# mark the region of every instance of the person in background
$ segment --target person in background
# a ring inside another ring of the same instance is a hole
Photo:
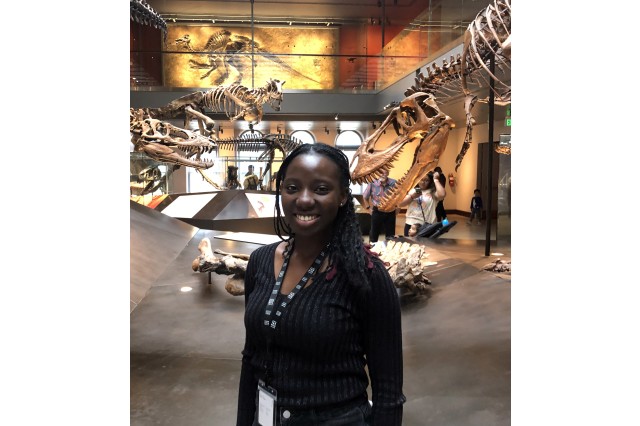
[[[369,242],[373,243],[377,242],[381,232],[384,232],[386,238],[390,238],[395,234],[396,220],[396,210],[389,212],[385,212],[378,210],[378,206],[384,194],[391,191],[398,181],[388,177],[388,170],[383,170],[380,178],[368,184],[363,193],[364,207],[371,210],[371,225],[369,235]]]
[[[398,294],[384,263],[364,244],[350,188],[349,162],[343,151],[322,143],[300,145],[285,158],[276,178],[276,207],[275,230],[282,241],[259,247],[250,255],[245,274],[245,343],[243,347],[236,426],[256,426],[260,418],[268,418],[268,424],[281,425],[372,425],[401,426],[404,397],[401,314]],[[370,405],[367,388],[372,390]]]
[[[479,189],[474,189],[474,195],[471,200],[470,207],[471,214],[466,224],[471,224],[475,217],[477,221],[477,224],[481,224],[481,216],[483,205],[482,200]]]
[[[435,211],[437,203],[446,196],[446,191],[439,178],[440,174],[436,171],[428,173],[418,184],[418,187],[411,189],[404,199],[399,204],[400,207],[407,206],[406,218],[405,220],[404,235],[408,236],[409,227],[414,224],[432,224],[436,222],[436,215]]]
[[[230,165],[229,167],[228,165],[227,180],[224,186],[228,189],[236,189],[240,187],[240,183],[238,181],[238,167],[236,166]]]
[[[408,236],[411,237],[415,237],[417,234],[419,230],[420,226],[419,224],[415,224],[411,225],[408,232]]]
[[[405,217],[405,223],[403,233],[404,236],[410,236],[409,233],[411,226],[416,225],[419,227],[426,222],[426,216],[424,211],[427,206],[428,201],[426,196],[422,197],[423,192],[426,194],[429,187],[430,180],[425,174],[425,177],[419,181],[416,187],[409,191],[410,197],[402,200],[399,205],[401,207],[407,206]],[[404,202],[408,199],[407,204]]]
[[[248,169],[244,179],[243,184],[244,189],[255,190],[259,189],[258,188],[259,177],[254,174],[254,166],[249,164]]]
[[[436,211],[436,218],[438,222],[440,222],[447,218],[446,211],[443,204],[443,199],[437,203],[435,213]],[[439,180],[444,189],[446,187],[446,177],[438,165],[433,171],[439,173]]]

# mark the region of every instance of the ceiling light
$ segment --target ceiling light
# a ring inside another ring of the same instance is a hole
[[[339,114],[336,114],[334,118],[334,120],[338,120],[339,118]]]

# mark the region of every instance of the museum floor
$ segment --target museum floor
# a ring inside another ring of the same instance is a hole
[[[199,253],[197,246],[203,237],[209,237],[214,248],[236,253],[249,253],[261,244],[230,240],[227,232],[202,230],[145,207],[132,205],[130,218],[131,260],[130,371],[130,425],[135,426],[160,425],[172,426],[235,425],[235,420],[241,349],[244,337],[242,296],[232,296],[223,287],[228,276],[212,275],[212,284],[208,284],[208,274],[191,271],[191,263]],[[440,238],[420,240],[428,247],[430,259],[438,262],[429,274],[434,288],[432,297],[401,295],[402,308],[405,404],[403,425],[502,426],[511,424],[511,276],[481,270],[497,257],[485,256],[485,225],[466,225],[465,218],[451,215],[448,220],[458,220],[458,224]],[[502,259],[511,259],[510,243],[492,241],[491,252],[502,252]],[[404,218],[398,217],[397,233],[401,234]],[[191,291],[180,291],[187,286]]]

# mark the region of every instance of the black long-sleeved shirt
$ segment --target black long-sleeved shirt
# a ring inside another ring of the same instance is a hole
[[[269,384],[278,391],[278,406],[305,409],[336,405],[367,396],[368,379],[365,364],[368,368],[372,391],[372,424],[388,426],[402,425],[402,404],[406,401],[402,392],[403,374],[400,306],[396,289],[381,261],[376,258],[370,275],[371,291],[365,296],[358,299],[356,288],[348,283],[340,272],[328,281],[326,271],[317,275],[312,284],[300,290],[283,314],[272,336],[273,378]],[[251,426],[255,412],[255,401],[258,379],[264,378],[264,362],[266,357],[268,332],[263,324],[266,305],[275,282],[274,257],[278,242],[256,249],[251,255],[245,274],[245,317],[246,337],[242,360],[237,421],[237,426]]]

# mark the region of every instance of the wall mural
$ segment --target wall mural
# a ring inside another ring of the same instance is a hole
[[[328,55],[337,55],[339,34],[338,29],[307,28],[303,29],[284,27],[254,28],[254,41],[252,45],[250,27],[235,28],[214,26],[168,25],[167,50],[163,55],[165,86],[174,87],[208,87],[231,84],[241,84],[248,87],[252,87],[252,47],[254,52],[254,84],[261,84],[275,75],[280,81],[287,81],[288,89],[308,89],[312,90],[331,89],[337,85],[337,59]]]

